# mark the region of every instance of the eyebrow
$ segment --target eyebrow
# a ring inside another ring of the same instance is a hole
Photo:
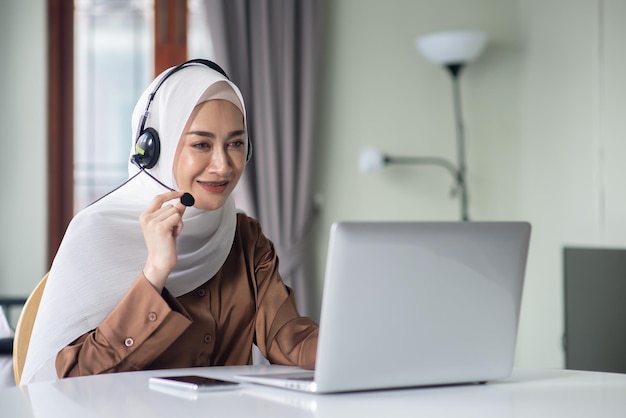
[[[192,135],[210,138],[212,139],[216,138],[216,136],[213,132],[205,131],[190,131],[185,134],[188,135]],[[235,137],[245,135],[245,130],[237,130],[229,133],[227,137],[228,139]]]

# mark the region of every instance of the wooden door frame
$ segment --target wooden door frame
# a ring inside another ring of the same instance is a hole
[[[48,125],[48,264],[49,267],[73,214],[74,187],[73,170],[73,149],[74,73],[73,69],[74,33],[74,2],[63,0],[48,0],[48,107],[47,111]]]

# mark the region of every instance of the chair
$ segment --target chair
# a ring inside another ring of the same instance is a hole
[[[24,305],[16,326],[13,345],[13,368],[16,386],[20,384],[21,377],[24,366],[33,327],[36,316],[48,276],[47,273],[38,284],[27,299]]]

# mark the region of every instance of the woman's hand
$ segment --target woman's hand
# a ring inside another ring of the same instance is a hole
[[[146,210],[139,218],[147,249],[147,259],[143,271],[146,277],[157,290],[161,292],[169,275],[177,263],[176,239],[182,231],[183,226],[182,217],[186,207],[180,203],[163,205],[166,202],[181,197],[183,193],[175,191],[156,196]]]

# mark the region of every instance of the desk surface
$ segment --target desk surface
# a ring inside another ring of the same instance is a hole
[[[268,369],[278,372],[290,369],[282,366],[241,366],[134,372],[66,379],[51,383],[40,383],[0,390],[0,416],[13,418],[28,417],[48,418],[99,417],[181,417],[185,418],[198,417],[344,417],[348,416],[371,417],[458,417],[479,416],[484,418],[565,417],[626,417],[626,374],[616,374],[562,370],[538,370],[516,369],[509,379],[486,384],[420,388],[326,395],[315,395],[247,384],[234,391],[201,394],[195,399],[188,399],[151,390],[148,386],[148,377],[154,375],[170,375],[191,373],[220,378],[228,378],[236,374],[258,372]]]

